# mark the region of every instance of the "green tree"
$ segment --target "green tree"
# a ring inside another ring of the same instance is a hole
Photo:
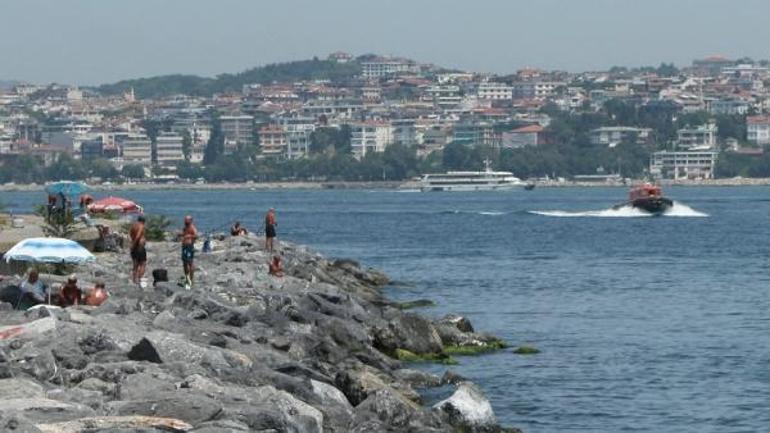
[[[214,164],[224,152],[224,135],[219,115],[217,111],[212,111],[210,115],[211,117],[211,134],[204,151],[204,157],[203,161],[204,165]]]
[[[85,179],[88,174],[81,161],[73,159],[69,154],[61,154],[57,159],[47,170],[47,177],[51,180],[76,180]]]
[[[189,161],[192,154],[192,138],[188,129],[184,129],[181,134],[182,138],[182,149],[185,161]]]
[[[95,177],[101,178],[103,180],[109,180],[117,178],[119,174],[118,170],[114,166],[114,165],[107,160],[102,158],[98,158],[90,161],[86,164],[86,168],[90,176]]]
[[[128,179],[143,179],[145,176],[145,172],[143,167],[139,165],[125,165],[121,171],[121,176]]]

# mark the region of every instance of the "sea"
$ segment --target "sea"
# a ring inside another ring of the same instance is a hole
[[[259,229],[266,209],[276,207],[279,238],[308,245],[327,256],[351,258],[386,271],[395,282],[385,290],[393,300],[432,299],[437,305],[419,311],[436,318],[452,312],[468,317],[476,329],[502,337],[512,348],[481,356],[458,358],[458,366],[419,364],[414,366],[440,374],[448,368],[478,384],[490,399],[499,421],[531,433],[574,432],[770,432],[770,187],[671,187],[665,191],[676,203],[670,214],[654,218],[630,208],[612,209],[612,205],[624,201],[627,191],[622,188],[546,188],[524,191],[461,193],[422,193],[414,191],[326,190],[320,191],[182,190],[118,191],[110,193],[138,201],[149,214],[166,214],[181,228],[183,214],[192,214],[201,230],[224,230],[237,218],[248,228]],[[16,212],[27,212],[47,197],[42,193],[1,192],[0,201]],[[535,346],[541,353],[517,356],[512,349],[521,345]]]

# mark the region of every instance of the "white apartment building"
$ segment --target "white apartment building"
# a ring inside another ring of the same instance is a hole
[[[446,109],[455,107],[460,104],[462,100],[462,96],[458,85],[433,85],[435,86],[430,86],[425,89],[425,99],[430,102],[432,102],[437,107]]]
[[[558,88],[566,86],[566,82],[544,81],[528,81],[515,83],[512,87],[513,97],[517,98],[534,99],[540,100],[549,98],[553,96]]]
[[[351,145],[354,156],[359,159],[365,157],[368,153],[379,152],[383,152],[386,148],[393,140],[393,128],[389,123],[369,121],[351,124]]]
[[[694,127],[690,127],[679,129],[677,132],[677,147],[681,149],[690,150],[700,150],[715,149],[717,144],[717,127],[714,122]]]
[[[678,179],[714,179],[714,169],[717,160],[718,152],[714,151],[659,151],[652,154],[650,165],[650,174],[655,178]]]
[[[125,136],[120,142],[120,146],[123,160],[128,163],[147,165],[151,164],[152,160],[152,147],[151,142],[148,136],[144,134],[138,134],[132,133]]]
[[[172,165],[180,161],[184,160],[183,143],[183,137],[175,133],[162,132],[156,139],[157,159],[157,163],[161,165]]]
[[[622,126],[609,126],[594,129],[590,133],[590,139],[592,144],[599,145],[606,145],[622,143],[633,143],[641,145],[652,143],[652,129],[648,128],[641,128]]]
[[[477,91],[477,95],[479,99],[494,100],[511,100],[513,96],[513,88],[505,83],[491,82],[484,82],[479,84]]]
[[[314,118],[310,117],[295,116],[293,117],[284,117],[277,119],[284,133],[286,143],[285,150],[285,156],[289,159],[301,158],[309,153],[310,137],[315,128],[315,123]]]
[[[746,118],[747,130],[747,140],[752,143],[759,145],[766,145],[770,144],[770,116],[766,115],[758,115],[756,116],[749,116]]]
[[[376,79],[401,73],[405,73],[411,71],[412,67],[411,63],[403,59],[391,58],[378,58],[373,60],[365,62],[362,62],[362,76],[367,79]]]

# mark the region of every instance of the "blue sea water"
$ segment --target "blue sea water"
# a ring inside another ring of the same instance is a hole
[[[541,354],[520,357],[507,350],[480,357],[465,357],[452,369],[479,384],[490,398],[500,421],[531,433],[570,432],[754,432],[770,430],[770,247],[770,187],[712,188],[673,187],[666,192],[677,201],[675,216],[644,217],[631,210],[612,211],[607,208],[624,199],[626,191],[618,188],[580,188],[481,193],[419,193],[388,191],[126,191],[118,194],[141,202],[148,213],[165,213],[181,223],[183,214],[193,214],[203,230],[226,225],[236,216],[248,227],[259,227],[265,210],[273,205],[278,211],[279,237],[309,245],[330,256],[353,258],[382,269],[401,284],[388,288],[387,295],[400,300],[431,298],[439,304],[423,312],[436,317],[451,312],[468,316],[477,329],[497,334],[514,346],[527,343],[541,349]],[[20,212],[45,199],[42,193],[0,193],[0,201]],[[421,366],[440,373],[444,366]]]

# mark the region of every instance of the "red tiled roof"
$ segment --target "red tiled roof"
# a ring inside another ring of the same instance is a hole
[[[770,124],[770,116],[766,115],[757,115],[755,116],[747,116],[746,121],[747,124]]]
[[[543,131],[544,129],[541,125],[535,124],[534,125],[530,125],[518,128],[512,131],[512,133],[539,133]]]

